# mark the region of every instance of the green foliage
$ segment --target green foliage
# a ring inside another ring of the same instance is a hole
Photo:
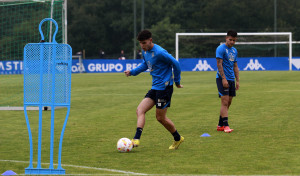
[[[161,46],[172,54],[174,55],[175,53],[174,47],[175,43],[175,37],[176,33],[181,31],[180,26],[179,24],[172,24],[169,17],[167,17],[160,21],[155,25],[152,25],[151,27],[151,31],[153,34],[152,39],[153,37],[154,43],[160,44],[159,45]]]
[[[147,0],[145,3],[145,28],[153,31],[155,37],[154,41],[166,48],[170,53],[174,54],[175,50],[175,43],[174,41],[176,32],[225,32],[230,29],[234,29],[240,32],[274,32],[274,1],[268,0],[237,1],[227,0],[203,0],[199,1],[181,0],[170,2],[166,0]],[[129,59],[133,57],[133,40],[135,40],[133,25],[133,5],[134,1],[102,0],[91,1],[89,2],[76,0],[68,1],[68,14],[69,20],[68,22],[69,42],[76,52],[85,48],[87,57],[98,57],[98,51],[100,48],[104,50],[109,58],[117,58],[122,48]],[[300,4],[298,0],[277,0],[277,32],[293,32],[293,40],[300,40],[299,14]],[[140,31],[141,17],[141,1],[137,0],[137,31]],[[187,51],[193,47],[198,50],[203,51],[206,49],[199,46],[187,46]],[[293,54],[297,56],[300,54],[297,48]],[[202,52],[201,55],[209,55],[209,53]]]
[[[268,71],[242,71],[240,75],[240,89],[233,101],[229,111],[229,125],[236,130],[229,134],[215,131],[219,116],[220,100],[217,95],[215,80],[216,72],[182,72],[182,79],[183,89],[174,88],[171,108],[168,111],[168,116],[174,123],[180,134],[185,137],[185,142],[175,151],[169,151],[168,147],[172,142],[172,137],[155,118],[155,109],[150,110],[146,115],[146,123],[141,140],[141,146],[128,153],[119,153],[116,148],[116,144],[119,138],[126,137],[130,138],[134,136],[136,125],[136,108],[151,85],[151,78],[147,72],[135,77],[125,77],[122,73],[96,74],[72,74],[72,85],[71,110],[64,137],[62,152],[62,164],[67,174],[125,174],[115,171],[118,170],[149,174],[206,175],[297,175],[300,171],[299,115],[300,111],[299,86],[299,80],[300,72],[280,71],[276,72]],[[0,131],[0,174],[10,169],[22,175],[29,162],[29,146],[27,129],[23,111],[1,111],[0,124],[2,124]],[[43,141],[42,162],[49,163],[50,119],[51,111],[43,111]],[[57,161],[58,140],[67,109],[55,109],[54,163]],[[34,141],[34,161],[37,160],[38,111],[29,111],[29,117]],[[22,76],[15,75],[6,82],[22,82]],[[212,137],[205,138],[199,137],[204,133],[209,133]],[[116,169],[114,172],[105,169]],[[48,163],[42,167],[49,167]]]
[[[176,0],[171,2],[166,0],[146,0],[144,5],[145,9],[144,27],[153,31],[155,36],[160,37],[154,40],[154,41],[166,48],[173,55],[175,51],[174,42],[176,32],[225,32],[230,29],[234,29],[240,32],[274,32],[274,0],[254,0],[250,1],[214,0],[203,0],[199,1],[183,0]],[[127,1],[113,0],[96,0],[92,1],[72,0],[68,2],[68,42],[73,48],[74,54],[79,51],[85,49],[87,58],[97,58],[100,49],[104,50],[107,58],[118,58],[120,51],[124,49],[127,58],[133,58],[134,40],[137,40],[134,31],[134,0]],[[28,26],[28,22],[33,22],[32,18],[27,17],[28,12],[20,5],[13,7],[11,2],[11,4],[0,10],[1,22],[1,28],[0,49],[2,54],[1,58],[12,59],[20,56],[7,56],[6,52],[12,52],[6,50],[7,45],[11,45],[14,39],[8,34],[14,31],[24,32],[24,28],[18,24],[11,25],[18,21]],[[298,0],[277,0],[277,14],[276,19],[277,23],[276,32],[293,32],[293,40],[297,41],[300,40],[299,14],[300,4]],[[17,3],[24,3],[22,6],[30,6],[30,12],[37,20],[36,24],[29,27],[31,31],[36,31],[36,27],[42,18],[49,17],[49,7],[50,1],[46,1],[45,9],[41,9],[33,6],[38,2],[30,0],[22,0]],[[22,49],[26,43],[39,41],[39,33],[25,32],[21,42],[15,46],[9,46],[9,47]],[[137,14],[137,31],[141,31],[141,5],[142,1],[136,0]],[[191,53],[204,56],[210,54],[205,52],[207,48],[199,46],[186,46],[187,51],[194,52],[190,48],[195,48],[199,53]],[[11,15],[4,14],[11,8],[15,8],[15,14]],[[294,56],[300,56],[300,49],[293,50]],[[56,6],[57,13],[61,12],[61,7]],[[57,5],[63,1],[56,0]],[[33,39],[25,36],[36,36]],[[0,5],[2,7],[5,2],[1,2]],[[13,20],[7,20],[8,17],[13,18]],[[58,18],[59,27],[61,21]]]

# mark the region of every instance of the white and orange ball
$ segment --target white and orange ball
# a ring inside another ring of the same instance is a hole
[[[117,150],[120,152],[130,152],[132,149],[133,148],[133,144],[131,140],[127,138],[122,138],[118,140],[117,145]]]

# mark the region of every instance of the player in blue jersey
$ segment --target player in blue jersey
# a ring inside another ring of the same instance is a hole
[[[219,122],[217,129],[219,131],[223,131],[229,133],[233,131],[233,129],[230,129],[228,122],[228,111],[230,106],[232,102],[233,97],[236,96],[236,92],[239,88],[239,71],[237,63],[237,58],[238,52],[233,46],[237,39],[237,32],[231,30],[227,32],[226,40],[225,44],[223,44],[217,47],[216,52],[217,65],[218,69],[216,77],[216,81],[219,93],[219,97],[221,98],[221,104]]]
[[[170,106],[173,89],[173,83],[174,81],[177,88],[184,88],[180,83],[181,77],[181,69],[178,61],[170,54],[164,49],[158,45],[152,42],[152,36],[151,32],[147,30],[144,30],[139,33],[137,38],[139,42],[142,49],[143,61],[138,67],[132,70],[128,70],[124,71],[126,76],[135,76],[149,69],[150,73],[152,76],[152,87],[145,96],[138,106],[136,111],[137,117],[137,128],[136,133],[132,141],[136,148],[140,143],[140,139],[145,123],[145,114],[156,105],[156,119],[172,134],[174,138],[174,142],[168,149],[177,149],[182,142],[184,141],[184,137],[181,136],[176,129],[173,122],[166,116],[167,111]],[[173,72],[174,74],[174,80],[173,77]]]

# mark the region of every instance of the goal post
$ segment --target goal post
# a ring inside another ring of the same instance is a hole
[[[78,73],[85,73],[86,71],[84,66],[83,61],[82,55],[73,55],[72,58],[73,61],[77,61],[78,59],[78,61],[79,62],[75,63],[75,67],[72,67],[72,72],[76,73],[80,72]]]
[[[282,41],[272,41],[252,42],[236,42],[236,45],[244,45],[248,44],[254,45],[271,44],[275,45],[280,44],[288,44],[288,52],[289,66],[289,70],[292,70],[292,33],[290,32],[257,32],[249,33],[251,32],[247,33],[238,33],[238,38],[242,36],[255,36],[262,37],[271,36],[276,38],[278,35],[278,37],[283,36],[288,38],[288,40]],[[208,37],[217,36],[224,36],[223,40],[219,42],[224,42],[225,40],[225,35],[226,37],[227,33],[176,33],[175,48],[176,46],[176,58],[178,61],[179,57],[179,43],[180,37],[185,36],[191,36],[189,37],[196,36]]]

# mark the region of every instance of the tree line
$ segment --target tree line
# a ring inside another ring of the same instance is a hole
[[[293,41],[300,40],[300,28],[299,24],[300,18],[300,1],[296,0],[203,0],[144,0],[144,28],[152,31],[154,42],[162,46],[174,55],[175,53],[175,33],[180,32],[225,32],[231,28],[239,32],[293,32]],[[123,49],[127,58],[133,58],[134,54],[134,40],[136,40],[134,33],[134,2],[136,2],[136,29],[138,33],[141,29],[142,4],[143,0],[89,0],[85,1],[79,0],[68,1],[68,43],[72,46],[74,53],[80,51],[85,50],[85,54],[86,58],[99,58],[99,51],[103,49],[106,58],[118,58],[121,50]],[[137,41],[135,46],[139,48]]]

